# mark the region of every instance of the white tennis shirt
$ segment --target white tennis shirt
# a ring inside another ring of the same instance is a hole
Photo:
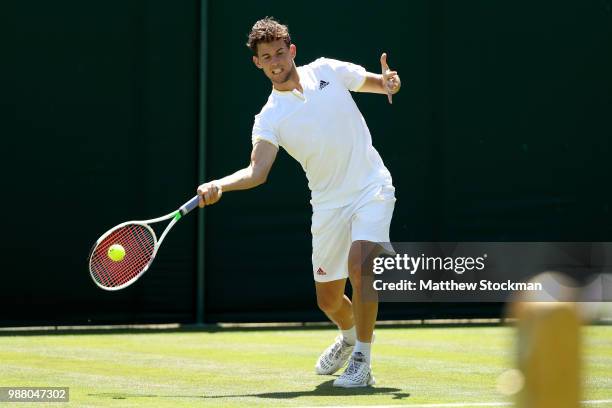
[[[373,146],[370,132],[362,115],[349,92],[358,90],[365,81],[366,71],[362,66],[325,58],[320,58],[309,64],[297,68],[304,94],[296,90],[283,92],[274,89],[260,113],[256,115],[252,133],[253,144],[262,139],[283,148],[300,163],[305,172],[311,192],[311,203],[313,210],[337,208],[347,205],[355,200],[367,189],[376,185],[392,184],[392,179],[379,154]]]

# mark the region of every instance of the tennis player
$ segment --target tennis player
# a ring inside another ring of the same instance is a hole
[[[372,144],[370,132],[349,91],[385,94],[391,104],[393,95],[401,89],[398,73],[389,69],[384,52],[380,58],[382,74],[368,73],[362,66],[327,58],[320,58],[307,65],[295,67],[296,45],[292,44],[288,28],[270,17],[255,22],[249,35],[247,45],[253,53],[252,61],[272,83],[271,93],[260,113],[256,115],[252,131],[252,152],[249,166],[221,179],[208,182],[198,187],[201,207],[216,203],[225,192],[253,188],[265,182],[280,146],[299,162],[306,173],[311,194],[312,215],[312,266],[318,306],[339,328],[341,333],[319,358],[315,366],[316,374],[331,375],[348,364],[343,374],[333,381],[336,387],[362,387],[374,384],[371,366],[371,346],[378,308],[378,302],[366,302],[361,299],[361,254],[384,250],[377,242],[389,242],[389,229],[395,202],[392,177]],[[352,301],[344,294],[347,277],[353,288]]]

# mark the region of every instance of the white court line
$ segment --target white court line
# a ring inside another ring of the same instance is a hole
[[[500,407],[513,406],[514,404],[510,402],[486,402],[482,403],[452,403],[430,404],[421,404],[399,405],[356,405],[330,406],[302,407],[305,408],[345,408],[349,407],[362,408],[458,408],[481,407]],[[581,404],[597,405],[600,404],[612,404],[612,399],[605,400],[593,400],[581,401]]]
[[[480,407],[499,407],[512,406],[514,403],[504,402],[487,402],[483,403],[453,403],[431,404],[422,404],[400,405],[353,405],[335,406],[303,407],[304,408],[345,408],[349,407],[358,408],[457,408]]]

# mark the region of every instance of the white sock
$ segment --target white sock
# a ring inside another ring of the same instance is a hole
[[[341,330],[344,342],[345,342],[350,345],[355,345],[356,339],[356,331],[355,326],[354,326],[349,329],[345,330]]]
[[[367,363],[371,362],[370,361],[371,347],[371,343],[367,343],[357,340],[356,343],[355,347],[353,351],[353,355],[357,353],[362,353]]]

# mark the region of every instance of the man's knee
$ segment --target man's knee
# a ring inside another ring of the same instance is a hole
[[[374,258],[380,255],[384,252],[383,248],[376,243],[365,241],[355,241],[352,245],[349,256],[348,264],[349,274],[349,278],[354,291],[362,289],[362,285],[369,285],[373,279],[372,267]]]
[[[339,310],[342,304],[343,296],[338,296],[334,294],[321,294],[317,293],[317,305],[323,312],[328,313],[333,313]]]
[[[349,271],[349,277],[353,290],[361,288],[362,276],[362,266],[360,262],[350,262],[348,267]]]

